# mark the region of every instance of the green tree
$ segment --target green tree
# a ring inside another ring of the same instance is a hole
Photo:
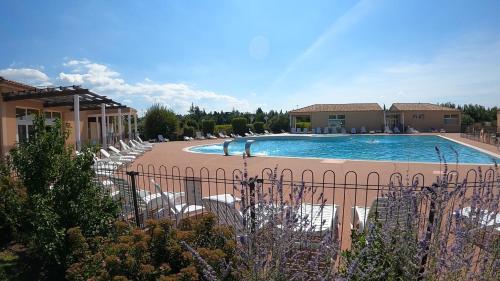
[[[281,131],[281,130],[288,131],[289,129],[289,119],[287,114],[277,114],[268,120],[268,126],[271,131],[277,133]]]
[[[158,104],[153,104],[147,111],[144,117],[144,134],[146,138],[151,139],[156,138],[160,134],[168,137],[175,140],[175,135],[178,129],[178,121],[177,117],[174,112],[170,110],[166,107],[162,105]]]
[[[264,123],[262,122],[256,122],[253,124],[255,131],[255,133],[260,133],[258,134],[264,133]]]

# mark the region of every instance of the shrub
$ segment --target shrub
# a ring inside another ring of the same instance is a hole
[[[125,280],[201,280],[203,266],[199,264],[198,256],[207,261],[213,273],[218,280],[233,280],[224,271],[222,265],[234,262],[234,251],[233,234],[231,230],[225,227],[216,226],[214,215],[209,214],[196,218],[189,218],[182,220],[178,229],[174,228],[170,221],[148,221],[146,231],[131,228],[123,222],[116,222],[111,234],[105,237],[86,239],[81,235],[78,229],[71,229],[72,236],[70,243],[72,251],[72,257],[77,257],[67,271],[66,276],[68,280],[114,280],[118,278]]]
[[[262,122],[256,122],[253,124],[255,131],[255,133],[259,133],[260,134],[264,133],[264,123]]]
[[[84,236],[106,235],[112,221],[117,217],[118,208],[116,203],[108,196],[103,193],[100,187],[94,183],[94,172],[92,168],[93,156],[88,149],[83,150],[81,154],[74,156],[72,147],[66,147],[65,142],[69,133],[59,120],[53,126],[46,126],[44,116],[37,116],[34,121],[33,134],[27,142],[20,143],[17,147],[10,151],[11,158],[6,161],[10,171],[3,173],[1,181],[2,185],[0,197],[8,199],[10,203],[1,206],[0,215],[7,213],[12,216],[7,223],[16,236],[16,241],[22,243],[29,248],[31,255],[42,267],[44,278],[59,280],[63,275],[69,254],[66,245],[66,231],[73,227],[79,227]],[[14,198],[8,189],[13,190],[24,190],[18,193],[19,198]],[[15,217],[19,207],[23,212]],[[20,204],[5,209],[9,204]],[[14,173],[16,177],[8,178]],[[28,267],[20,266],[23,270]]]
[[[309,122],[297,122],[296,124],[296,128],[301,128],[301,129],[305,128],[307,129],[311,129],[311,123]]]
[[[214,131],[217,135],[220,131],[221,132],[228,135],[229,133],[230,135],[233,131],[232,130],[232,125],[216,125]]]
[[[269,129],[273,132],[278,133],[282,130],[287,131],[289,131],[289,120],[288,115],[280,114],[279,115],[275,115],[268,120],[268,125]]]
[[[183,128],[183,136],[194,137],[194,130],[196,130],[192,127],[188,126]]]
[[[214,134],[215,125],[215,121],[210,119],[206,120],[202,120],[202,129],[204,134],[209,134],[207,133]]]
[[[197,121],[193,119],[188,118],[184,121],[184,125],[186,126],[193,127],[196,131],[199,127],[199,125]]]
[[[243,135],[248,132],[247,129],[247,120],[246,118],[236,117],[238,118],[234,118],[231,120],[232,130],[233,128],[233,133],[241,135]]]
[[[246,124],[247,132],[251,131],[254,132],[255,131],[254,128],[253,124],[247,124],[247,126]]]
[[[143,133],[147,139],[151,139],[156,138],[160,134],[171,139],[175,139],[174,136],[178,128],[178,120],[174,112],[170,110],[164,106],[159,104],[153,104],[147,111],[144,117],[143,127],[144,131]]]

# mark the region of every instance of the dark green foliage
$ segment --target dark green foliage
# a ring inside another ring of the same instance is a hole
[[[232,130],[233,128],[233,133],[240,135],[243,135],[248,132],[247,129],[247,119],[245,118],[235,118],[231,120]]]
[[[5,198],[1,208],[0,213],[11,233],[10,239],[27,247],[31,253],[31,258],[41,265],[40,279],[58,280],[62,278],[68,261],[68,252],[66,246],[66,230],[73,227],[79,227],[84,235],[105,235],[109,229],[111,222],[116,218],[118,210],[116,203],[108,196],[104,194],[99,186],[95,185],[93,180],[92,155],[88,150],[75,157],[72,148],[65,145],[67,131],[58,120],[54,126],[46,126],[44,118],[40,116],[35,119],[33,135],[28,142],[22,143],[10,152],[11,157],[8,161],[9,170],[4,167],[1,180],[0,198]],[[16,173],[15,179],[9,175]],[[15,190],[17,198],[11,193]]]
[[[296,125],[297,128],[303,128],[310,129],[311,127],[311,123],[309,122],[297,122]]]
[[[192,119],[187,119],[184,121],[184,125],[187,126],[195,128],[193,129],[198,129],[199,127],[199,126],[198,122]]]
[[[194,135],[194,131],[195,129],[193,127],[189,126],[183,128],[183,136],[193,137]]]
[[[247,129],[247,132],[250,131],[254,132],[255,130],[253,124],[248,124],[246,125]]]
[[[214,268],[220,280],[235,280],[230,276],[222,278],[222,265],[234,260],[234,235],[230,229],[216,225],[216,221],[214,215],[207,215],[194,219],[182,219],[179,229],[175,229],[170,221],[149,221],[146,231],[131,228],[123,222],[116,222],[112,232],[109,236],[85,239],[77,227],[68,231],[71,238],[68,244],[72,254],[73,264],[68,268],[66,276],[68,280],[118,280],[160,280],[202,280],[202,271],[193,256],[180,242],[184,241],[198,252],[208,264]]]
[[[214,131],[216,134],[220,132],[221,132],[225,134],[231,134],[232,132],[232,125],[216,125]]]
[[[282,131],[280,130],[289,131],[289,118],[287,114],[276,114],[268,120],[268,125],[269,129],[273,132],[278,133]]]
[[[210,119],[206,120],[202,120],[202,129],[204,134],[208,134],[208,133],[212,134],[214,133],[215,125],[215,121]]]
[[[256,122],[253,124],[255,131],[255,133],[260,133],[258,134],[264,133],[264,123],[262,122]]]
[[[160,134],[168,138],[175,139],[174,136],[178,129],[178,121],[177,117],[174,112],[170,110],[166,107],[162,105],[158,104],[153,104],[147,111],[144,117],[143,127],[144,131],[143,133],[147,139],[155,139]]]

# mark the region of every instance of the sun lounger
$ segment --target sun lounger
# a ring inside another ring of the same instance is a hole
[[[164,138],[163,135],[159,134],[161,135],[158,135],[158,141],[161,142],[168,142],[169,140]]]
[[[446,130],[444,129],[440,129],[440,133],[446,133]]]
[[[282,129],[281,130],[280,129],[281,133],[288,133]]]
[[[153,148],[153,144],[149,143],[140,143],[139,141],[135,140],[129,140],[138,146],[140,147],[151,148],[151,149]]]
[[[394,133],[396,134],[400,134],[401,133],[398,127],[396,125],[393,130]]]
[[[341,129],[341,134],[347,134],[347,132],[345,128],[343,126]]]
[[[323,134],[329,134],[330,132],[330,131],[329,127],[324,127],[323,132]]]
[[[387,126],[386,125],[384,132],[384,133],[391,134],[394,132]]]
[[[338,127],[332,127],[331,130],[332,135],[333,134],[337,134],[338,133],[337,128]]]
[[[271,134],[268,130],[264,130],[264,134],[268,135]]]
[[[207,138],[212,139],[217,139],[217,137],[209,133],[207,133]]]
[[[132,140],[129,140],[129,143],[130,145],[133,149],[147,151],[152,150],[152,147],[150,146],[145,146],[139,145]]]
[[[366,134],[367,132],[366,128],[363,126],[362,126],[360,130],[361,135],[362,134]]]
[[[140,139],[140,136],[137,136],[136,138],[139,143],[146,145],[151,145],[151,146],[155,144],[148,141],[143,141],[141,137]]]
[[[204,140],[205,138],[200,131],[197,131],[195,134],[195,139],[200,140]]]
[[[293,134],[298,133],[297,130],[298,129],[300,130],[300,128],[293,128],[292,126],[290,133],[291,132]]]
[[[357,133],[356,128],[351,128],[351,134],[356,134]]]
[[[113,146],[111,145],[109,145],[108,148],[110,150],[114,153],[117,154],[124,156],[132,157],[136,157],[141,155],[142,154],[138,152],[128,151],[123,150],[121,151]]]
[[[185,136],[183,137],[184,141],[189,141],[192,139],[190,138],[191,137]]]
[[[133,156],[112,155],[110,153],[103,149],[100,149],[100,152],[104,157],[113,161],[121,162],[125,163],[129,163],[135,160],[135,157]]]
[[[494,228],[495,231],[500,231],[500,213],[494,211],[482,210],[474,210],[469,206],[455,211],[454,214],[460,219],[468,219],[470,223],[478,224],[480,228]]]
[[[144,150],[134,149],[127,145],[123,140],[119,140],[120,146],[121,144],[122,150],[123,150],[128,153],[129,152],[134,152],[142,154],[145,152]]]

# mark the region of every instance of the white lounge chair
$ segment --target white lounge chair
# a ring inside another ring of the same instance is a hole
[[[340,131],[342,135],[343,134],[347,134],[347,132],[345,128],[343,126]]]
[[[386,126],[384,130],[384,133],[391,134],[394,132],[387,126]]]
[[[362,134],[366,134],[367,132],[366,128],[363,126],[362,126],[360,130],[361,135]]]
[[[112,155],[104,149],[100,149],[101,154],[106,158],[111,160],[114,161],[120,162],[129,163],[135,160],[135,157],[131,156],[113,155]]]
[[[297,128],[292,127],[290,131],[292,134],[296,134],[297,132]]]
[[[390,214],[389,202],[387,197],[377,197],[372,203],[370,207],[360,206],[356,206],[352,207],[352,220],[353,224],[350,226],[357,229],[360,231],[365,231],[368,220],[375,219],[379,221],[384,221],[389,223],[389,225],[394,226],[398,224],[402,224],[406,222],[409,216],[413,215],[413,210],[410,205],[405,208],[401,208],[395,211],[397,214]]]
[[[151,149],[153,148],[153,144],[149,143],[142,143],[136,140],[129,140],[138,146],[141,147],[151,148]]]
[[[113,146],[111,145],[109,145],[108,148],[109,149],[114,153],[117,155],[120,155],[130,157],[134,157],[134,159],[138,156],[139,156],[142,154],[138,152],[128,151],[121,151]]]
[[[337,127],[332,127],[331,130],[332,135],[333,134],[337,134],[338,132]]]
[[[144,150],[134,149],[127,145],[123,140],[119,140],[119,142],[122,148],[122,150],[128,153],[130,152],[134,152],[142,154],[146,151]]]
[[[330,132],[330,131],[329,127],[325,127],[323,130],[323,134],[329,134]]]
[[[205,138],[200,131],[197,131],[195,134],[195,139],[200,140],[204,140]]]
[[[137,144],[132,140],[129,140],[130,147],[133,149],[138,150],[147,151],[152,150],[152,147],[148,146],[141,146]]]
[[[271,134],[268,130],[264,130],[264,134],[268,135]]]
[[[356,128],[351,128],[351,134],[356,134],[357,132]]]
[[[212,139],[217,139],[217,137],[209,133],[207,133],[207,138]]]
[[[394,133],[396,134],[400,134],[401,133],[398,127],[396,125],[393,130]]]
[[[148,141],[143,141],[141,137],[140,139],[140,136],[137,136],[136,138],[139,143],[146,145],[153,145],[155,144]]]
[[[454,214],[460,217],[472,220],[473,223],[478,223],[480,228],[494,228],[495,231],[500,231],[500,213],[492,211],[482,210],[474,210],[474,213],[470,206],[460,209],[455,211]]]
[[[164,137],[164,136],[160,134],[158,136],[158,141],[161,142],[167,142],[170,140],[165,138]]]

